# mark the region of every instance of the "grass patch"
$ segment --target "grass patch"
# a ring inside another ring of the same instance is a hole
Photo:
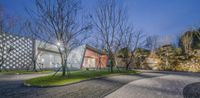
[[[115,72],[111,73],[107,70],[92,70],[88,71],[84,70],[79,70],[81,71],[75,71],[70,73],[70,77],[69,78],[65,76],[61,76],[61,73],[60,73],[55,76],[50,75],[46,76],[39,77],[28,80],[25,81],[26,86],[27,85],[34,86],[56,86],[65,85],[67,84],[79,82],[85,80],[94,78],[99,77],[110,75],[123,74],[135,74],[140,72],[135,71],[131,70],[133,71],[123,71],[117,72],[119,71],[113,71]]]
[[[10,71],[7,72],[5,71],[0,72],[0,74],[12,75],[15,74],[43,74],[52,72],[54,71],[48,70],[41,70],[36,72],[34,71],[20,70],[14,70]]]

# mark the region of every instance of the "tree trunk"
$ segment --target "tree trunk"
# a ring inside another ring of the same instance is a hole
[[[126,63],[126,71],[128,71],[129,67],[128,63],[127,65]]]
[[[2,72],[2,67],[1,66],[3,65],[0,65],[0,72]]]
[[[33,60],[33,71],[37,72],[36,65],[36,60]]]
[[[110,71],[112,74],[113,70],[113,65],[111,63],[110,67]]]
[[[65,76],[66,74],[66,66],[64,58],[62,58],[62,76]]]
[[[66,76],[66,73],[65,66],[63,66],[63,71],[62,69],[63,73],[62,71],[62,76]]]
[[[112,57],[110,64],[110,71],[112,74],[113,70],[114,64],[114,59]]]
[[[70,71],[68,67],[67,58],[65,61],[65,67],[67,70],[67,77],[69,77],[70,73]]]

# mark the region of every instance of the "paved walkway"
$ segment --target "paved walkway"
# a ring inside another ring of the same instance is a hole
[[[199,74],[178,73],[166,72],[155,72],[149,71],[151,72],[146,72],[141,74],[135,75],[125,75],[115,76],[104,78],[99,78],[74,84],[66,86],[45,88],[29,87],[23,86],[23,80],[39,76],[42,76],[40,75],[0,75],[0,98],[100,98],[104,97],[109,98],[183,98],[182,95],[182,91],[186,85],[191,83],[198,82],[200,81]],[[187,87],[191,88],[190,86]],[[187,89],[186,92],[187,94]]]
[[[144,78],[149,78],[159,76],[163,74],[147,73],[142,73],[144,74],[134,75],[125,75],[115,76],[104,78],[99,78],[88,81],[81,82],[79,83],[66,86],[56,87],[45,88],[29,87],[23,86],[23,80],[39,76],[41,75],[1,75],[0,78],[0,98],[46,98],[92,98],[103,97],[111,93],[117,89],[130,82],[136,80]]]
[[[162,72],[162,74],[166,74],[165,75],[158,77],[150,78],[146,78],[130,82],[114,92],[106,96],[105,98],[200,98],[200,75],[199,73],[195,73],[173,72]]]

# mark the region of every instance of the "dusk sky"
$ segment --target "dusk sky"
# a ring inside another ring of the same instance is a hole
[[[134,25],[137,29],[141,29],[141,30],[149,35],[163,35],[180,34],[180,33],[185,31],[194,26],[200,26],[200,9],[199,4],[200,6],[200,0],[126,0],[120,1],[120,2],[127,6],[130,20]],[[26,11],[23,9],[26,7],[32,7],[34,6],[33,1],[29,0],[0,0],[0,4],[4,7],[7,12],[18,16],[23,18],[23,17],[27,18]],[[82,0],[82,5],[85,9],[90,11],[91,9],[95,7],[96,1],[97,0]]]

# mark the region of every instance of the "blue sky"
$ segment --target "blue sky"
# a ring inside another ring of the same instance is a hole
[[[180,34],[180,33],[185,31],[194,26],[200,26],[200,9],[199,4],[200,6],[200,0],[121,0],[120,2],[127,6],[128,11],[130,20],[130,22],[134,24],[134,25],[137,29],[141,29],[143,31],[148,35],[169,35],[173,36],[175,34]],[[27,18],[29,17],[26,13],[24,9],[26,7],[34,8],[33,0],[0,0],[0,4],[4,7],[7,12],[11,14],[16,15],[23,18]],[[96,1],[97,0],[82,0],[82,5],[86,10],[90,10],[95,7]]]

